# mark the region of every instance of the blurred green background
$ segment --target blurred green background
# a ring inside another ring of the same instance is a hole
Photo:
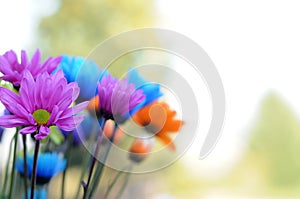
[[[9,3],[3,1],[0,5],[2,29],[0,33],[1,39],[1,54],[13,47],[16,51],[23,48],[33,52],[37,47],[41,49],[43,56],[68,54],[86,57],[100,42],[121,32],[144,27],[161,27],[176,30],[197,41],[208,53],[216,65],[224,82],[227,99],[227,117],[222,137],[213,152],[205,160],[199,160],[198,156],[205,131],[210,122],[204,125],[204,129],[189,151],[179,160],[167,168],[148,174],[132,175],[123,199],[232,199],[299,198],[300,192],[300,140],[299,101],[297,72],[300,42],[297,36],[300,31],[296,26],[299,13],[295,8],[297,4],[267,1],[263,2],[242,3],[238,1],[221,2],[217,1],[194,3],[190,1],[149,1],[133,0],[129,1],[111,0],[101,0],[75,1],[67,0],[45,1],[44,5],[36,0],[21,2],[16,0]],[[67,198],[71,198],[75,195],[79,181],[79,167],[74,167],[67,173]],[[50,198],[59,198],[61,175],[53,180],[49,187]],[[105,177],[95,198],[100,198],[111,178],[116,172],[106,167]],[[83,153],[89,154],[83,149],[79,149],[72,152],[73,161],[79,164]],[[118,63],[127,69],[137,57],[131,57]],[[286,18],[276,15],[283,10]],[[25,29],[18,28],[18,23],[26,25]],[[119,71],[111,71],[117,75]],[[0,145],[4,148],[5,144]]]

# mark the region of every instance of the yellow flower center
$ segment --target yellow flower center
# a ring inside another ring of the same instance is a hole
[[[39,125],[43,125],[47,123],[50,118],[50,113],[47,111],[43,109],[39,109],[37,110],[32,114],[35,120],[38,124]]]

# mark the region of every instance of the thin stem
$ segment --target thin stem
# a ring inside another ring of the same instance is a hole
[[[105,199],[108,198],[109,195],[112,190],[112,189],[120,177],[124,172],[125,171],[120,170],[122,171],[119,171],[113,180],[108,187],[107,191],[106,192],[104,197]],[[128,166],[123,169],[126,170],[128,169],[130,171],[131,169],[131,165]]]
[[[70,133],[68,133],[67,140],[67,144],[66,142],[67,147],[66,151],[64,156],[65,156],[67,160],[66,163],[66,167],[64,171],[63,170],[62,182],[61,197],[61,199],[64,199],[65,197],[65,182],[66,174],[68,166],[68,164],[70,157],[69,159],[70,154],[70,150],[72,139],[72,134]]]
[[[91,166],[89,172],[87,183],[83,185],[84,192],[83,199],[86,199],[88,197],[89,187],[92,177],[94,169],[97,159],[100,150],[101,142],[102,144],[103,134],[103,130],[99,133],[97,140],[96,146],[92,160]],[[106,120],[102,120],[102,123],[100,125],[101,127],[105,125]],[[105,128],[101,128],[103,129]]]
[[[61,199],[64,199],[65,195],[65,181],[66,173],[67,165],[66,168],[63,173],[62,180],[62,186],[61,195]]]
[[[108,144],[107,149],[104,155],[104,158],[102,162],[99,162],[98,166],[96,170],[92,185],[91,190],[89,197],[90,198],[92,198],[92,196],[97,187],[100,183],[103,170],[104,166],[109,154],[111,148],[115,137],[118,126],[116,123],[109,143],[108,141]]]
[[[12,149],[13,143],[15,139],[15,136],[19,134],[16,132],[10,143],[9,150],[8,158],[7,160],[5,172],[4,183],[2,188],[2,192],[1,195],[2,199],[7,198],[5,197],[7,185],[8,179],[9,167],[10,163],[9,165],[10,162]]]
[[[110,185],[109,185],[104,197],[105,199],[108,198],[109,195],[113,187],[116,183],[119,178],[123,173],[123,171],[119,171],[115,177]]]
[[[91,198],[95,190],[99,184],[99,183],[96,182],[100,182],[100,179],[102,175],[102,171],[104,167],[104,163],[100,162],[99,161],[98,166],[95,173],[91,188],[90,194],[90,198]],[[105,157],[104,159],[106,159]]]
[[[38,156],[40,144],[40,141],[38,140],[36,140],[34,154],[33,168],[31,183],[31,188],[30,199],[34,199],[34,194],[36,181],[37,165]]]
[[[14,146],[13,161],[11,173],[11,179],[10,183],[9,194],[8,199],[11,199],[12,197],[13,188],[14,184],[15,176],[15,170],[16,154],[17,150],[18,134],[18,128],[16,128],[16,133],[14,137]]]
[[[80,181],[81,182],[82,182],[83,179],[85,174],[85,168],[88,167],[88,163],[91,161],[92,157],[91,155],[89,158],[89,161],[85,160],[84,162],[85,162],[84,166],[81,168],[81,172]],[[79,195],[81,187],[81,183],[80,184],[79,182],[79,185],[77,189],[76,196],[75,194],[75,199],[77,199]]]
[[[81,188],[84,176],[85,176],[85,170],[86,172],[85,167],[86,169],[91,161],[92,161],[93,157],[94,156],[86,156],[89,157],[89,160],[84,159],[86,160],[82,162],[85,162],[84,166],[82,167],[81,171],[80,182],[82,183],[79,183],[75,197],[75,199],[77,199],[79,195]],[[100,126],[102,130],[104,125],[105,121],[104,123],[104,118],[101,118],[100,121]]]
[[[24,167],[24,187],[25,199],[28,199],[27,188],[28,187],[27,180],[28,175],[27,160],[27,155],[26,157],[27,151],[26,138],[26,134],[24,134],[22,135],[23,147],[23,151]]]
[[[98,136],[98,140],[96,146],[96,147],[93,158],[92,157],[92,161],[88,177],[88,180],[85,186],[84,187],[84,194],[83,199],[86,199],[88,194],[88,190],[91,180],[93,172],[96,162],[97,159],[95,158],[99,155],[98,154],[100,147],[102,139],[102,133]]]
[[[66,165],[66,169],[63,171],[62,182],[61,198],[62,199],[64,199],[65,195],[65,181],[67,166],[69,165]]]
[[[125,189],[128,184],[130,175],[130,172],[132,168],[132,164],[131,163],[130,168],[126,174],[125,175],[125,179],[123,184],[119,192],[118,193],[118,194],[116,198],[119,199],[120,199],[123,194],[123,193]]]

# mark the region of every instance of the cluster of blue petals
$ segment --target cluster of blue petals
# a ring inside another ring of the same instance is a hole
[[[105,77],[108,73],[99,67],[94,61],[90,60],[88,60],[84,59],[86,58],[73,56],[63,55],[60,64],[57,69],[56,72],[57,70],[61,70],[63,71],[68,82],[68,83],[73,82],[77,82],[79,87],[80,87],[80,94],[77,100],[79,102],[89,100],[95,96],[97,88],[97,82],[101,80],[104,75]]]
[[[37,178],[43,178],[43,180],[48,181],[53,177],[65,170],[66,166],[66,160],[61,157],[58,153],[54,152],[52,153],[40,153],[38,157],[37,166]],[[16,167],[17,171],[21,174],[24,174],[24,161],[23,157],[17,157],[16,163]],[[30,178],[32,174],[33,162],[33,154],[27,154],[27,159],[28,177]]]
[[[136,89],[142,89],[144,94],[146,96],[144,101],[138,105],[132,110],[130,111],[130,115],[134,114],[136,111],[145,106],[153,102],[163,95],[163,94],[160,89],[160,85],[146,80],[139,74],[137,70],[133,68],[129,70],[127,78],[128,78],[128,82],[134,84],[136,87]]]

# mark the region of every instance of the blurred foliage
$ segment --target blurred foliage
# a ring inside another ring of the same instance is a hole
[[[254,127],[250,133],[249,142],[246,152],[241,161],[238,163],[229,177],[239,188],[244,187],[249,193],[253,192],[262,194],[270,192],[277,195],[282,195],[286,196],[295,194],[299,188],[300,184],[300,160],[299,156],[300,146],[300,123],[293,111],[278,95],[271,93],[263,100],[259,114]]]
[[[270,94],[263,102],[260,117],[256,127],[252,133],[250,140],[250,144],[251,150],[256,153],[258,157],[264,161],[267,168],[267,174],[271,184],[278,186],[288,186],[286,187],[297,185],[300,183],[300,159],[299,155],[300,147],[300,124],[297,118],[291,109],[279,97],[274,94]]]
[[[47,52],[52,55],[67,54],[81,56],[85,56],[102,41],[112,36],[121,32],[137,28],[154,25],[154,17],[156,14],[154,11],[154,3],[150,1],[133,0],[129,1],[111,0],[95,0],[83,1],[61,0],[61,5],[58,11],[52,16],[47,17],[42,20],[39,27],[39,46],[41,46],[43,52]]]

